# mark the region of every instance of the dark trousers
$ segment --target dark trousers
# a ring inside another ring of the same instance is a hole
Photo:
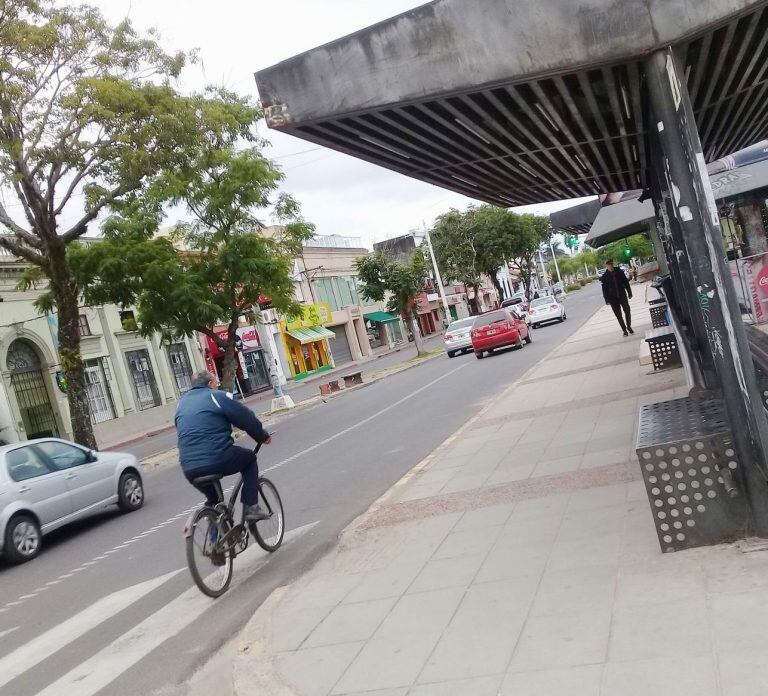
[[[255,505],[258,501],[258,481],[259,475],[256,456],[253,450],[237,446],[233,446],[227,459],[203,468],[184,474],[190,482],[194,479],[199,477],[218,474],[222,476],[228,476],[240,473],[243,478],[243,485],[241,495],[241,499],[244,505]],[[206,497],[208,503],[214,505],[217,501],[216,488],[212,485],[205,485],[198,488]]]
[[[628,297],[624,296],[620,299],[611,301],[610,304],[613,311],[623,332],[627,333],[627,328],[631,328],[631,315]],[[626,323],[622,315],[622,308],[626,319]]]

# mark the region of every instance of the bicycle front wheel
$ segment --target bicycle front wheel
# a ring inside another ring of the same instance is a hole
[[[230,529],[228,522],[214,508],[202,507],[193,517],[186,539],[186,554],[190,572],[197,586],[205,595],[215,598],[221,596],[228,588],[232,579],[234,552],[230,544],[222,545],[220,541]]]
[[[270,516],[266,519],[250,524],[250,530],[260,547],[269,552],[273,552],[282,544],[285,528],[282,502],[275,485],[269,480],[262,477],[259,481],[260,502]]]

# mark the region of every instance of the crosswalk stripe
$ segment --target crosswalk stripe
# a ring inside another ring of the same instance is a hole
[[[59,696],[63,694],[76,694],[80,696],[93,696],[167,640],[176,635],[210,608],[215,601],[201,594],[196,587],[192,587],[107,646],[40,692],[37,696]],[[236,558],[235,565],[235,575],[231,589],[242,583],[256,570],[267,562],[271,556],[254,544]],[[311,530],[319,522],[313,522],[286,533],[284,543],[288,543]]]
[[[96,601],[93,605],[20,647],[0,660],[0,688],[75,640],[154,590],[181,571],[181,569],[121,590]]]

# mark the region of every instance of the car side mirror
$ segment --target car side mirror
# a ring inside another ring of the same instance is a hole
[[[88,463],[92,463],[97,461],[98,459],[94,451],[93,450],[89,450],[86,456],[86,460]]]

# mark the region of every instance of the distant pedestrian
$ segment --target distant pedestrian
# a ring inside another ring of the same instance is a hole
[[[620,269],[615,269],[612,260],[606,260],[605,265],[606,271],[601,277],[602,290],[605,301],[613,309],[624,336],[634,333],[631,326],[631,315],[629,301],[632,297],[632,290],[626,274]],[[622,309],[626,320],[622,315]]]

